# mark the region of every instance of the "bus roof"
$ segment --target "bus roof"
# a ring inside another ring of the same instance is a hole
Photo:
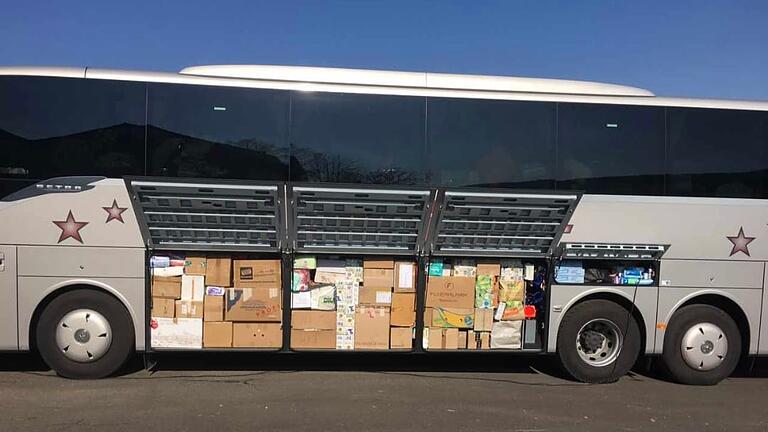
[[[660,97],[645,89],[608,83],[553,79],[500,76],[448,74],[425,72],[410,72],[295,66],[255,65],[210,65],[186,67],[177,73],[167,72],[137,71],[78,67],[7,66],[0,68],[0,75],[58,77],[207,85],[234,87],[372,94],[536,101],[691,107],[768,111],[768,102],[758,101]]]

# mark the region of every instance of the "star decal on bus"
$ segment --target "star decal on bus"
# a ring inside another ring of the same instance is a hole
[[[749,237],[744,235],[743,227],[741,227],[737,236],[727,236],[727,238],[733,245],[729,256],[732,256],[737,253],[741,252],[750,257],[750,253],[748,249],[748,245],[753,241],[754,241],[756,237]]]
[[[108,214],[107,218],[105,223],[108,223],[113,220],[116,220],[122,223],[125,223],[122,217],[122,213],[128,209],[124,208],[118,206],[116,199],[113,199],[113,203],[112,203],[111,207],[102,207]]]
[[[76,240],[82,244],[83,241],[79,231],[90,222],[79,222],[75,219],[71,210],[69,210],[66,220],[62,221],[52,221],[56,226],[62,230],[58,242],[59,243],[69,238]]]

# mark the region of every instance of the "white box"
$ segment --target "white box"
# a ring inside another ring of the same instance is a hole
[[[310,291],[305,291],[301,292],[297,292],[291,293],[291,305],[292,309],[310,309],[312,304]]]
[[[183,275],[181,279],[182,284],[181,287],[181,300],[203,301],[205,292],[205,277],[201,275]]]
[[[174,277],[183,275],[184,267],[182,266],[171,266],[173,267],[155,268],[151,268],[151,275],[161,277]]]
[[[151,339],[150,343],[152,348],[173,348],[202,349],[203,325],[203,318],[152,318],[151,326]]]

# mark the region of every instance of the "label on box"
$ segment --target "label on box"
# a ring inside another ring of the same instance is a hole
[[[291,305],[293,309],[307,309],[311,308],[312,302],[310,291],[304,291],[300,292],[292,293],[291,298]]]
[[[399,272],[398,279],[398,287],[405,289],[414,288],[413,283],[413,279],[414,274],[413,272],[414,266],[409,264],[399,264],[398,267]]]
[[[206,289],[205,294],[211,296],[224,296],[227,290],[223,287],[213,286],[207,286]]]
[[[333,310],[336,308],[335,297],[335,285],[328,285],[314,288],[310,291],[311,305],[311,309],[318,310]]]
[[[377,291],[376,294],[376,303],[379,304],[391,304],[392,294],[390,291]]]

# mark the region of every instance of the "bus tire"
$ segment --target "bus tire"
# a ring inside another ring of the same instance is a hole
[[[714,385],[730,375],[738,364],[742,347],[741,335],[736,323],[725,311],[710,305],[697,304],[683,307],[672,316],[666,331],[662,357],[665,367],[673,379],[679,383],[695,385]]]
[[[640,353],[641,337],[638,324],[627,309],[612,301],[599,299],[582,302],[572,307],[561,321],[557,339],[557,353],[564,369],[576,380],[589,383],[607,383],[616,381],[631,369]]]
[[[134,330],[130,314],[119,301],[110,295],[99,291],[86,289],[77,289],[63,294],[53,299],[45,308],[40,315],[35,334],[38,351],[48,366],[61,376],[74,379],[96,379],[112,375],[124,366],[134,349]]]

